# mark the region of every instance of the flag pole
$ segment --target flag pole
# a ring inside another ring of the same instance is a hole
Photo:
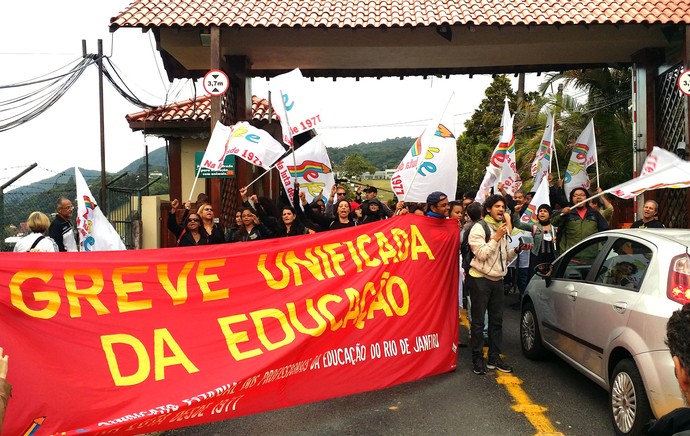
[[[201,169],[202,168],[201,165],[200,165],[195,177],[191,190],[189,196],[189,200],[191,203],[193,193],[198,180]]]
[[[263,173],[257,177],[247,185],[246,184],[245,188],[249,188],[251,186],[260,179],[274,169],[278,162],[282,160],[282,159],[283,158],[279,159],[273,164]]]
[[[424,152],[421,157],[419,162],[416,167],[411,180],[408,188],[402,200],[404,203],[407,196],[411,190],[413,184],[417,175],[419,166],[425,159],[426,151],[428,150],[428,146],[423,150]],[[434,128],[434,132],[432,135],[432,140],[435,135],[436,128],[438,130],[438,124],[442,123],[443,118],[454,95],[454,91],[452,91],[450,96],[447,102],[441,115],[438,119],[438,123]],[[423,131],[422,135],[425,133]],[[429,142],[431,143],[431,139]]]
[[[294,137],[292,134],[292,129],[291,129],[287,114],[287,108],[285,108],[285,104],[284,95],[282,91],[282,89],[279,90],[280,94],[281,103],[283,106],[283,108],[286,115],[285,118],[285,122],[287,126],[290,133],[290,139],[291,137],[290,143],[289,145],[292,150],[293,162],[293,167],[296,168],[296,157],[294,153]],[[292,179],[296,181],[296,176]]]
[[[551,170],[553,165],[553,161],[555,160],[557,171],[559,181],[561,177],[557,153],[555,141],[555,130],[556,126],[555,113],[552,120],[553,125],[552,132],[550,147],[551,147],[551,156],[552,158],[550,162],[550,167],[549,172],[553,172]]]

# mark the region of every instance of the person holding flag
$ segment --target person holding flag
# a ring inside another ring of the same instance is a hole
[[[566,251],[587,237],[595,233],[609,229],[609,226],[605,219],[599,212],[588,206],[588,191],[583,187],[576,187],[570,193],[570,203],[573,207],[566,207],[562,209],[560,214],[555,216],[552,221],[553,225],[559,228],[558,249],[561,253]]]
[[[595,164],[596,170],[597,186],[599,186],[599,176],[597,152],[597,148],[593,118],[581,133],[574,146],[567,169],[564,185],[566,195],[570,196],[572,190],[581,187],[588,189],[590,188],[590,180],[586,169],[593,164]]]

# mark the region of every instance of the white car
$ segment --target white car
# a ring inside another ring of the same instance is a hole
[[[630,229],[606,231],[590,236],[563,254],[552,264],[541,265],[530,282],[521,302],[520,338],[523,354],[532,360],[542,357],[546,349],[550,350],[609,392],[611,418],[616,433],[620,435],[640,435],[642,428],[653,417],[659,417],[684,404],[675,376],[673,362],[666,344],[666,324],[671,313],[690,301],[690,230],[674,229]]]

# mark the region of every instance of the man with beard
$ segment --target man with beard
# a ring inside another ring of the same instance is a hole
[[[471,346],[472,352],[473,372],[478,375],[486,375],[487,368],[509,373],[513,371],[512,367],[505,363],[500,356],[502,344],[503,301],[504,297],[503,280],[507,272],[507,264],[515,258],[520,251],[530,249],[532,244],[522,244],[514,249],[508,249],[508,226],[505,220],[505,199],[499,195],[491,195],[484,204],[484,220],[488,225],[491,234],[487,241],[483,226],[475,224],[470,231],[468,241],[474,257],[470,263],[470,269],[468,274],[472,277],[470,289],[470,296],[472,303]],[[485,365],[483,355],[483,344],[484,314],[487,309],[489,318],[488,339],[488,360]]]
[[[687,435],[690,431],[690,410],[687,406],[690,399],[690,304],[686,304],[672,314],[667,324],[667,344],[674,363],[675,373],[686,407],[678,408],[668,413],[656,421],[651,421],[643,430],[643,434],[655,436],[660,435]]]
[[[658,203],[653,200],[647,200],[644,204],[643,211],[643,215],[642,219],[636,221],[632,224],[631,228],[665,228],[665,226],[658,220],[656,218],[658,211]]]

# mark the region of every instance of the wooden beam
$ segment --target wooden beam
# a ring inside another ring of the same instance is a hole
[[[221,29],[217,26],[210,26],[211,39],[210,54],[210,69],[221,69]],[[210,199],[214,210],[221,211],[221,198],[220,179],[214,178],[210,178],[206,180],[206,192]],[[211,96],[211,133],[218,121],[221,121],[221,96]]]

